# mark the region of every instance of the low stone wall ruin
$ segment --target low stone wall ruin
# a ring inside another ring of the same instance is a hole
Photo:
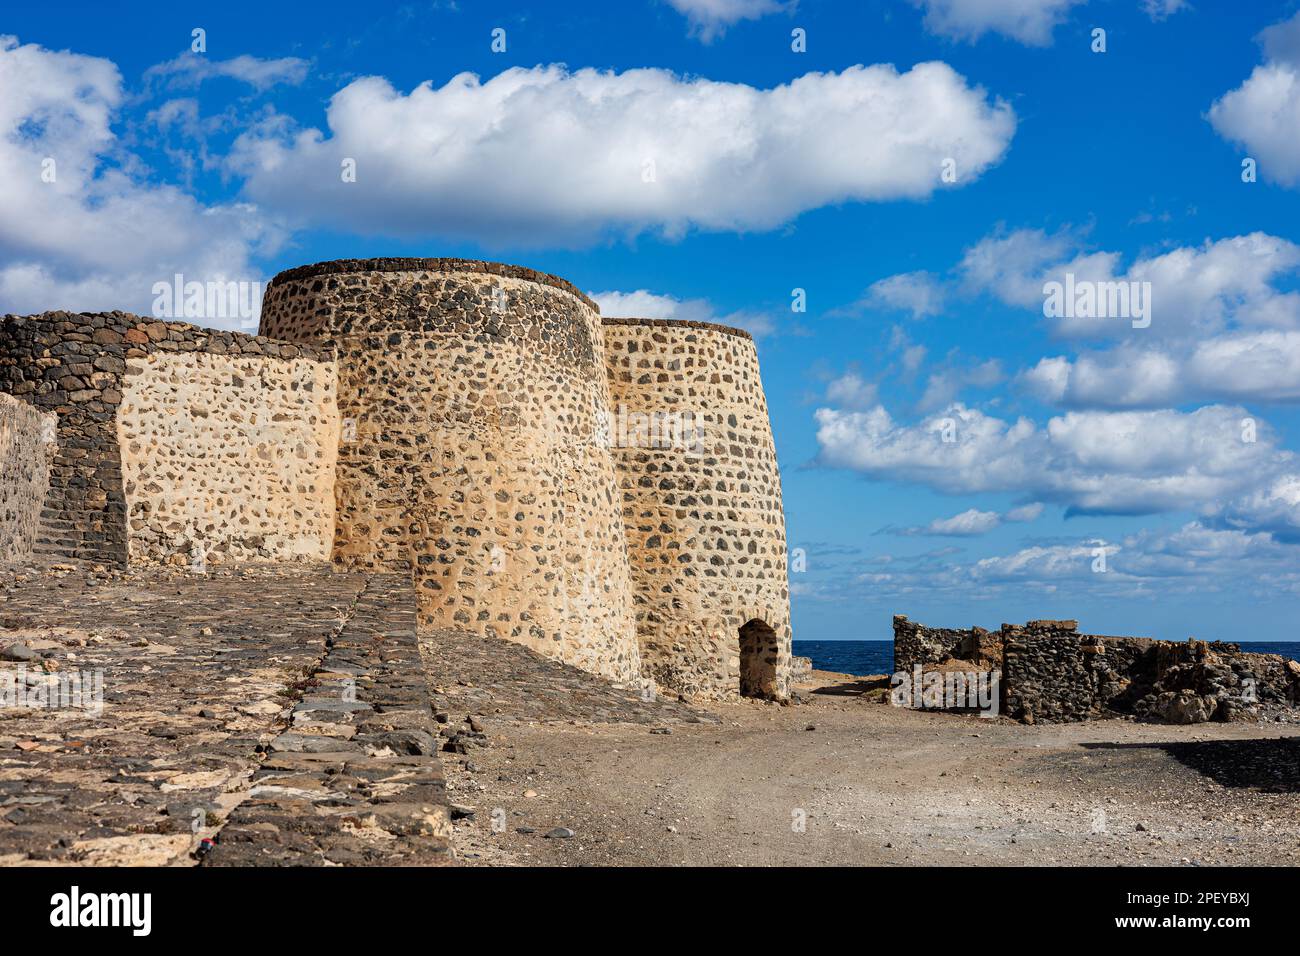
[[[1003,624],[998,631],[927,628],[898,615],[894,619],[896,671],[907,671],[917,665],[950,671],[967,662],[974,671],[1000,665],[1001,713],[1026,723],[1075,721],[1126,715],[1151,722],[1186,723],[1253,719],[1291,714],[1300,702],[1300,664],[1280,656],[1243,652],[1239,644],[1200,641],[1174,642],[1144,638],[1079,634],[1076,621],[1033,620],[1023,625]]]

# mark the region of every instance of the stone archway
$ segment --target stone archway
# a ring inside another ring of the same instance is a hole
[[[777,680],[777,665],[779,653],[779,643],[775,630],[763,620],[754,617],[739,629],[740,693],[744,696],[773,699],[779,696]]]

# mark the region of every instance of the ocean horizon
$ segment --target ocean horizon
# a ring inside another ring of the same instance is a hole
[[[841,640],[793,641],[793,654],[811,658],[815,669],[861,676],[893,673],[893,641],[889,639]],[[1239,643],[1245,652],[1278,654],[1300,662],[1300,642],[1253,641]]]

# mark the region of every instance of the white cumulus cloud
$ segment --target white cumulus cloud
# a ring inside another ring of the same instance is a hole
[[[935,276],[927,272],[919,271],[891,276],[873,283],[869,288],[862,304],[905,311],[915,319],[938,314],[942,311],[945,300],[945,291]]]
[[[244,82],[260,91],[279,84],[298,85],[306,78],[309,66],[308,61],[293,57],[266,59],[245,54],[230,59],[220,60],[190,52],[186,52],[171,60],[151,67],[144,74],[146,82],[156,81],[168,87],[194,88],[211,79],[226,78]]]
[[[150,311],[154,282],[170,282],[177,271],[196,281],[259,281],[262,273],[250,263],[256,250],[273,248],[281,236],[248,204],[206,205],[174,186],[153,183],[122,150],[112,125],[124,98],[120,72],[110,60],[20,44],[15,37],[0,36],[0,251],[0,312],[33,312],[53,309]]]
[[[1042,312],[1046,282],[1064,283],[1073,274],[1075,283],[1150,282],[1151,326],[1142,333],[1162,337],[1219,332],[1231,326],[1300,326],[1300,295],[1279,289],[1278,282],[1300,270],[1300,246],[1288,240],[1260,232],[1204,242],[1201,246],[1180,247],[1158,255],[1137,258],[1124,269],[1120,253],[1104,251],[1087,252],[1070,233],[1047,234],[1040,230],[1019,230],[988,236],[966,251],[958,268],[966,292],[988,292],[1007,304]],[[1053,319],[1053,331],[1064,336],[1085,337],[1128,335],[1133,325],[1121,317],[1076,318],[1063,316]]]
[[[1048,355],[1018,374],[1018,381],[1039,400],[1071,408],[1100,409],[1156,408],[1194,401],[1300,402],[1300,294],[1292,289],[1300,270],[1300,244],[1261,232],[1218,239],[1136,258],[1126,264],[1120,252],[1086,249],[1081,238],[1067,229],[1053,234],[1033,229],[999,230],[967,248],[956,268],[952,287],[965,296],[986,295],[1027,313],[1022,322],[1043,322],[1055,336],[1081,345],[1099,343],[1110,347],[1082,348],[1074,355]],[[1139,286],[1149,327],[1133,328],[1135,315],[1099,315],[1087,318],[1043,314],[1048,282],[1081,286],[1092,282],[1094,291],[1126,284],[1131,291]],[[956,399],[962,383],[949,374],[935,374],[922,410]],[[879,282],[911,289],[916,273],[904,273]]]
[[[1031,522],[1037,519],[1043,513],[1044,505],[1038,502],[1034,502],[1008,510],[1003,519],[1009,522]]]
[[[1087,0],[912,0],[913,4],[925,10],[924,23],[931,32],[956,39],[974,42],[987,33],[998,33],[1028,45],[1043,46],[1051,43],[1053,29],[1064,20],[1071,8]]]
[[[1259,164],[1259,173],[1264,179],[1292,187],[1300,186],[1300,16],[1300,12],[1290,19],[1266,29],[1259,37],[1266,58],[1239,87],[1226,93],[1211,106],[1208,117],[1215,130],[1225,138],[1242,145]]]
[[[878,392],[877,385],[864,379],[859,373],[849,371],[831,380],[826,389],[826,399],[839,407],[854,409],[869,408],[877,404]]]
[[[925,10],[924,24],[931,32],[954,39],[975,42],[987,33],[999,34],[1029,46],[1046,46],[1052,43],[1054,29],[1066,19],[1072,7],[1084,5],[1088,0],[911,0],[912,4]],[[1189,0],[1141,0],[1141,8],[1152,21],[1161,21],[1178,12],[1190,8]]]
[[[1019,523],[1032,522],[1040,516],[1044,508],[1041,503],[1035,502],[1011,509],[1005,513],[971,508],[950,517],[935,519],[926,525],[899,529],[891,528],[887,529],[890,533],[906,536],[973,537],[985,534],[1009,522]]]
[[[923,533],[942,536],[973,536],[983,534],[998,526],[1001,522],[1001,517],[997,512],[970,509],[946,519],[935,519],[924,529]]]
[[[821,407],[815,414],[821,465],[851,469],[873,479],[917,483],[948,494],[1005,492],[1065,505],[1071,512],[1129,514],[1188,511],[1216,517],[1272,481],[1296,474],[1300,467],[1294,454],[1279,447],[1273,430],[1236,406],[1206,406],[1189,413],[1172,410],[1109,412],[1073,412],[1053,417],[1040,427],[1027,418],[1008,421],[958,404],[910,425],[896,422],[882,406],[859,412]]]
[[[232,170],[246,177],[247,195],[305,222],[344,227],[363,233],[455,237],[495,244],[587,243],[608,235],[632,236],[646,231],[677,238],[690,230],[745,231],[774,229],[808,210],[835,203],[924,198],[939,190],[942,161],[954,157],[967,183],[1004,157],[1017,123],[1013,111],[941,62],[928,62],[901,73],[891,65],[854,66],[837,73],[810,73],[772,89],[679,76],[657,68],[618,73],[550,66],[510,69],[485,81],[464,72],[438,88],[427,82],[404,94],[380,76],[356,80],[333,96],[326,112],[328,131],[298,128],[283,116],[269,119],[239,138],[232,155]],[[344,159],[356,160],[356,182],[344,182],[340,172]]]

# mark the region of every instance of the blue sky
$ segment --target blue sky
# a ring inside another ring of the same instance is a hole
[[[150,310],[152,283],[172,277],[263,281],[284,267],[336,257],[455,254],[515,262],[563,275],[616,312],[713,319],[756,331],[782,470],[790,543],[807,561],[792,577],[795,639],[885,638],[893,612],[934,624],[991,626],[1032,617],[1078,617],[1086,630],[1177,638],[1291,639],[1300,598],[1300,233],[1300,20],[1296,3],[1124,0],[925,0],[839,3],[826,0],[647,0],[643,2],[316,4],[304,15],[289,4],[139,4],[9,8],[0,26],[0,313],[60,308]],[[1151,325],[1138,329],[1123,316],[1090,321],[1045,317],[1043,285],[1068,273],[1088,282],[1151,282]],[[356,159],[357,182],[340,181],[340,157]],[[807,311],[792,312],[792,290],[806,291]],[[191,52],[193,29],[205,30],[206,50]],[[806,53],[792,50],[793,30],[806,31]],[[45,159],[56,160],[56,181],[41,180]]]

